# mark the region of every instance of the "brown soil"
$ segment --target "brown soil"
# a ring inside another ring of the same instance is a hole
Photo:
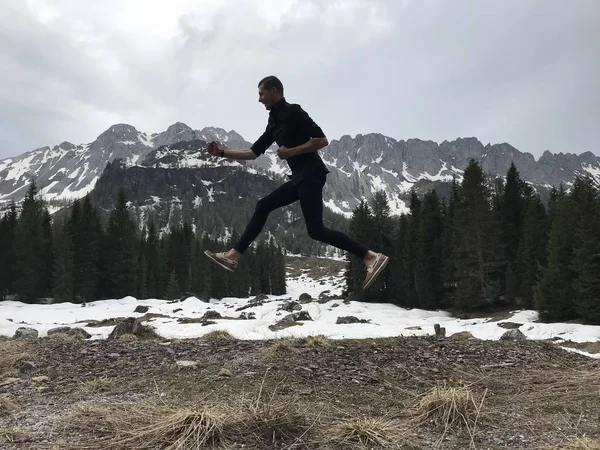
[[[407,337],[397,338],[355,340],[291,339],[276,341],[243,341],[224,339],[197,339],[163,342],[136,340],[90,341],[44,338],[26,342],[17,351],[27,353],[30,362],[23,371],[20,358],[13,358],[14,366],[0,375],[0,395],[13,406],[0,416],[0,447],[4,449],[66,449],[85,444],[90,448],[107,448],[99,443],[101,428],[92,428],[84,431],[69,426],[70,414],[82,405],[116,405],[152,401],[178,405],[217,405],[234,409],[245,399],[264,398],[274,407],[292,405],[297,413],[301,412],[307,425],[303,429],[299,424],[293,435],[256,443],[257,435],[239,438],[219,448],[226,449],[333,449],[328,432],[341,429],[340,422],[357,419],[380,419],[400,430],[390,447],[349,447],[345,448],[464,449],[521,449],[566,448],[573,437],[586,435],[594,441],[600,438],[600,361],[562,350],[550,342],[508,342]],[[446,431],[433,421],[423,420],[416,408],[424,394],[436,386],[465,388],[481,403],[475,431],[451,425]],[[1,340],[0,354],[16,348],[11,340]],[[182,365],[176,361],[192,361],[198,364]]]

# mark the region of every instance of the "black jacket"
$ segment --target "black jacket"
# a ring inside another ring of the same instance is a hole
[[[262,154],[275,142],[280,146],[292,148],[303,144],[312,138],[324,138],[325,135],[322,130],[298,104],[290,104],[283,97],[270,109],[268,123],[264,132],[252,146],[252,150],[258,157]],[[329,172],[317,151],[291,157],[286,160],[292,172],[291,179],[300,179],[320,171],[323,175]]]

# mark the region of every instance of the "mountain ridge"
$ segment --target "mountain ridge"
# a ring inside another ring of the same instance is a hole
[[[444,189],[455,178],[460,181],[463,169],[471,158],[478,160],[485,171],[495,177],[503,177],[513,161],[523,178],[541,192],[563,184],[568,187],[576,175],[588,174],[600,181],[600,158],[588,151],[581,154],[545,151],[537,161],[531,153],[522,152],[506,142],[484,145],[478,138],[471,136],[438,142],[416,138],[400,140],[376,132],[354,135],[346,134],[330,141],[329,146],[320,152],[330,172],[324,194],[324,202],[333,211],[348,216],[356,205],[379,189],[386,190],[394,214],[405,212],[408,192],[414,188],[421,192],[433,188]],[[107,164],[119,158],[128,166],[147,165],[151,156],[172,169],[206,163],[202,155],[204,143],[213,139],[228,148],[248,148],[252,144],[235,131],[211,126],[197,130],[182,122],[176,122],[160,132],[148,134],[129,124],[119,123],[111,125],[93,141],[85,144],[74,144],[66,140],[52,147],[46,146],[0,161],[0,204],[21,200],[31,179],[35,178],[41,193],[49,202],[59,204],[79,198],[92,191]],[[267,151],[262,157],[247,162],[221,161],[214,163],[242,167],[246,170],[270,173],[275,180],[289,173],[287,163],[277,157],[275,151]],[[185,158],[175,154],[181,150],[171,146],[179,142],[195,142],[197,149],[185,149]]]

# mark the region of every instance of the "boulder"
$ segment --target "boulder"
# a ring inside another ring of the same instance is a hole
[[[256,319],[254,311],[249,313],[247,312],[242,312],[239,317],[238,319],[243,320],[249,320]]]
[[[500,338],[501,341],[512,340],[526,340],[526,336],[518,329],[513,329],[506,331]]]
[[[360,319],[354,316],[345,316],[341,317],[337,317],[336,324],[345,324],[364,323],[370,323],[370,320]]]
[[[298,311],[302,310],[302,307],[300,303],[296,301],[288,301],[281,306],[280,309],[289,312]]]
[[[212,310],[207,310],[202,317],[203,320],[222,319],[222,315],[216,311]]]
[[[523,324],[519,323],[509,322],[500,322],[496,324],[498,325],[497,326],[507,329],[516,329],[520,328]]]
[[[47,333],[48,336],[55,334],[61,333],[73,337],[80,337],[84,339],[87,339],[91,337],[91,334],[90,334],[82,328],[78,327],[73,328],[64,326],[66,327],[57,327],[49,330]]]
[[[299,296],[299,303],[303,304],[310,303],[312,302],[312,298],[310,294],[306,293],[304,293]]]
[[[24,327],[20,327],[15,331],[14,338],[15,339],[37,339],[39,334],[37,330],[32,328]]]
[[[59,333],[66,334],[71,330],[71,327],[65,326],[61,327],[58,327],[48,330],[47,334],[48,336]]]
[[[132,334],[141,339],[160,339],[160,336],[150,328],[144,325],[136,319],[132,317],[130,317],[118,322],[108,337],[108,340],[114,340],[125,334]]]
[[[147,313],[149,309],[149,307],[147,306],[139,305],[135,308],[134,313]]]

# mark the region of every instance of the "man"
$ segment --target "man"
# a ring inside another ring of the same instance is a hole
[[[209,142],[207,148],[210,155],[239,160],[252,160],[263,154],[275,141],[279,146],[277,153],[280,158],[286,160],[292,172],[290,180],[265,197],[259,200],[251,219],[237,244],[227,252],[214,253],[207,249],[205,253],[211,260],[230,271],[235,271],[241,256],[262,230],[270,212],[299,200],[309,236],[314,239],[347,251],[361,258],[366,266],[367,272],[362,288],[368,288],[387,264],[389,259],[386,255],[373,252],[343,233],[325,227],[323,223],[323,208],[322,191],[329,171],[317,152],[328,145],[328,141],[322,130],[300,106],[286,102],[282,82],[276,76],[268,76],[260,81],[258,85],[259,100],[269,112],[268,123],[264,132],[249,150],[220,150],[216,142]]]

